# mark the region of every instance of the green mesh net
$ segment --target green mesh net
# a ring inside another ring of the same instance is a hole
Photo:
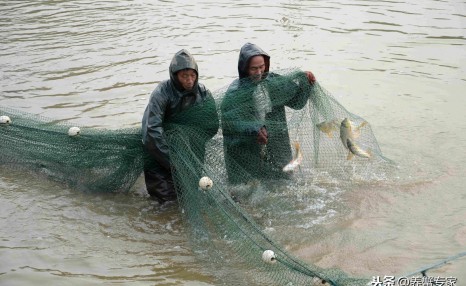
[[[0,164],[9,168],[15,168],[26,171],[32,171],[63,183],[73,188],[85,191],[97,192],[128,191],[140,175],[143,169],[143,156],[140,129],[130,129],[112,130],[89,128],[81,128],[63,123],[58,123],[54,120],[3,107],[0,107],[0,114],[4,120],[9,119],[10,123],[0,123]]]
[[[305,74],[298,70],[284,70],[272,73],[260,83],[237,81],[235,85],[214,92],[222,127],[214,138],[204,144],[206,136],[200,127],[211,125],[213,118],[203,118],[197,107],[192,107],[164,126],[166,139],[169,145],[180,209],[187,223],[194,252],[212,273],[227,285],[323,285],[367,285],[368,279],[351,277],[339,269],[325,269],[299,259],[283,247],[283,243],[293,243],[293,237],[282,232],[294,232],[295,242],[304,244],[303,236],[312,239],[315,229],[311,226],[300,232],[295,226],[307,223],[312,213],[313,194],[309,185],[317,185],[321,182],[344,181],[353,178],[366,180],[383,179],[393,166],[382,154],[368,122],[349,112],[318,84],[308,85]],[[128,191],[142,172],[144,157],[139,129],[110,130],[82,128],[78,136],[67,135],[71,125],[54,123],[50,120],[0,107],[0,115],[8,116],[12,121],[0,125],[0,164],[35,171],[66,183],[74,188],[92,191]],[[264,145],[257,144],[257,131],[261,126],[268,130],[268,142]],[[199,188],[200,177],[209,177],[213,183],[208,189]]]

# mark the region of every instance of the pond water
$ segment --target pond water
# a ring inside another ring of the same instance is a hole
[[[256,43],[271,55],[271,70],[295,67],[313,71],[319,82],[347,109],[369,121],[385,156],[395,161],[408,179],[380,184],[360,184],[326,198],[323,208],[344,215],[323,215],[309,218],[314,224],[325,226],[324,239],[286,247],[298,257],[323,267],[339,267],[350,274],[367,276],[403,275],[466,250],[466,119],[464,111],[466,104],[466,4],[462,1],[355,1],[269,1],[262,6],[246,1],[207,0],[198,2],[177,0],[169,1],[130,0],[118,1],[25,1],[7,1],[0,5],[0,92],[0,105],[52,118],[97,128],[121,128],[138,126],[150,94],[158,82],[167,79],[170,60],[178,50],[185,48],[193,54],[200,68],[200,81],[213,91],[223,88],[236,77],[239,48],[246,42]],[[220,283],[197,261],[191,250],[178,208],[174,205],[161,206],[146,197],[143,181],[138,181],[129,194],[89,194],[68,189],[49,181],[1,168],[0,180],[0,285],[110,285],[216,285]],[[451,262],[428,275],[458,278],[457,286],[466,284],[466,258]],[[336,196],[338,203],[329,204]]]

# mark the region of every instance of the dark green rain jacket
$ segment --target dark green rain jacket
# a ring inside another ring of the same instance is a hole
[[[275,73],[269,73],[270,61],[270,56],[257,46],[248,42],[241,49],[238,64],[239,77],[229,87],[221,103],[221,118],[224,143],[225,160],[229,183],[242,183],[254,178],[286,178],[289,176],[281,170],[292,158],[292,154],[286,119],[285,106],[295,109],[301,109],[306,105],[309,95],[302,86],[309,85],[305,76],[299,77],[297,81],[287,80]],[[266,65],[265,74],[259,83],[251,81],[248,76],[248,67],[250,59],[258,55],[263,55]],[[268,131],[268,144],[264,146],[257,143],[258,130],[264,125]]]
[[[185,142],[182,144],[192,144],[197,146],[192,150],[199,150],[198,154],[193,154],[199,157],[197,161],[203,161],[205,143],[217,133],[219,125],[218,116],[216,109],[215,102],[210,91],[202,84],[198,82],[199,75],[197,63],[189,52],[183,49],[174,55],[169,68],[170,79],[159,83],[151,95],[142,120],[142,133],[144,148],[147,153],[145,167],[154,171],[161,170],[170,172],[171,166],[169,147],[170,142]],[[192,91],[184,91],[177,79],[176,73],[184,69],[191,69],[195,70],[198,76]]]

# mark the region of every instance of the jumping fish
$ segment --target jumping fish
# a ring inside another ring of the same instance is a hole
[[[369,154],[361,149],[354,143],[354,139],[360,136],[360,132],[361,128],[365,126],[368,123],[365,121],[360,124],[360,125],[355,128],[354,129],[354,124],[347,118],[346,118],[341,122],[340,129],[340,137],[342,142],[345,149],[349,150],[348,159],[348,160],[352,159],[353,155],[357,155],[362,157],[365,157],[363,156],[357,154]],[[350,149],[349,145],[351,145],[354,151],[355,150],[359,150],[354,152]],[[365,158],[370,158],[370,154],[369,157]]]
[[[348,155],[348,159],[351,159],[352,157],[351,153],[357,156],[365,158],[369,158],[371,157],[371,153],[369,151],[365,151],[360,148],[360,147],[353,143],[353,141],[349,139],[347,139],[347,146],[350,151],[350,154]],[[351,158],[350,157],[351,154]]]
[[[353,122],[352,122],[347,118],[346,118],[341,122],[340,129],[340,137],[345,148],[348,149],[347,144],[347,139],[354,140],[354,139],[359,137],[360,133],[360,129],[366,125],[368,123],[365,121],[360,124],[360,125],[355,128]]]
[[[299,167],[303,159],[303,156],[301,151],[299,142],[295,142],[294,144],[295,148],[295,155],[293,159],[284,167],[283,166],[283,171],[286,172],[290,172],[294,171],[297,167]]]
[[[329,138],[333,138],[333,132],[338,131],[338,129],[340,124],[340,120],[338,119],[334,119],[329,121],[324,121],[317,124],[316,125],[319,129],[321,131],[326,134]]]

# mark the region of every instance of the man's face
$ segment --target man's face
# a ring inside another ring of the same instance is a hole
[[[182,70],[178,72],[177,73],[177,78],[179,82],[185,90],[189,91],[193,89],[195,81],[196,81],[197,77],[197,75],[195,71],[191,69],[187,70]]]
[[[249,63],[248,72],[249,77],[254,81],[259,81],[264,73],[266,68],[264,57],[260,55],[251,58]]]

